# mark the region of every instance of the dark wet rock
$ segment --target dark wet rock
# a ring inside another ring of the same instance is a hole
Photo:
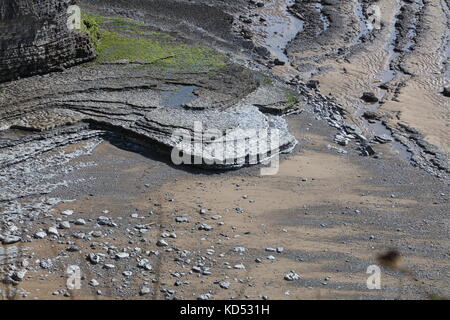
[[[102,226],[114,227],[118,226],[108,217],[104,216],[101,216],[97,218],[97,223]]]
[[[248,40],[252,39],[253,35],[251,31],[250,30],[246,28],[242,28],[241,31],[241,33],[244,39],[248,39]]]
[[[158,247],[167,247],[168,245],[168,243],[164,240],[158,240],[156,244]]]
[[[372,92],[364,92],[361,98],[364,101],[368,103],[375,103],[379,101],[378,97]]]
[[[384,134],[382,135],[375,135],[374,137],[374,141],[375,141],[382,144],[390,142],[394,139],[388,135]]]
[[[243,17],[242,16],[241,21],[247,24],[252,24],[253,22],[253,20],[251,18],[247,17]]]
[[[393,136],[407,148],[407,151],[410,155],[410,159],[413,164],[436,176],[447,178],[450,171],[450,167],[448,164],[448,155],[441,151],[435,146],[426,141],[422,133],[416,129],[411,127],[405,123],[401,122],[397,122],[397,127],[390,127],[389,129],[393,132]]]
[[[73,223],[76,225],[86,225],[86,221],[83,219],[78,219]]]
[[[278,59],[274,59],[273,61],[274,65],[278,66],[282,66],[286,64],[286,62],[281,60],[277,58]]]
[[[366,156],[372,156],[376,154],[376,152],[371,145],[367,144],[363,144],[359,147],[361,154],[361,155]]]
[[[307,87],[311,89],[319,89],[319,84],[321,83],[317,80],[309,80],[306,84]]]
[[[17,270],[19,271],[15,271],[11,277],[14,280],[19,282],[24,280],[25,276],[27,272],[26,270]]]
[[[364,111],[363,117],[368,120],[379,120],[383,117],[378,113],[373,111],[366,111],[365,113]]]
[[[352,124],[348,125],[344,125],[344,127],[345,131],[349,134],[353,134],[360,135],[362,134],[362,130],[357,126]]]
[[[67,248],[66,247],[66,251],[71,252],[76,252],[80,251],[80,248],[77,246],[71,246]]]
[[[111,15],[111,12],[116,12],[121,14],[125,13],[130,17],[138,18],[152,24],[159,29],[163,26],[163,29],[168,32],[179,34],[187,39],[191,39],[205,43],[212,46],[230,49],[240,48],[243,46],[250,51],[255,47],[252,43],[243,39],[232,31],[234,18],[232,12],[247,15],[248,9],[248,2],[243,0],[233,1],[208,1],[204,0],[196,1],[185,0],[177,1],[160,0],[144,1],[102,0],[79,0],[80,5],[94,7],[102,9],[104,16]]]
[[[413,128],[406,124],[401,122],[398,122],[398,126],[402,128],[402,129],[408,133],[416,135],[420,135],[421,134],[417,129]]]
[[[450,97],[450,87],[445,87],[442,92],[442,94],[446,97]]]

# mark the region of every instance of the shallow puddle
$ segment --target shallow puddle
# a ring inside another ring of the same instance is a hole
[[[285,50],[291,40],[295,38],[297,34],[303,30],[304,25],[304,21],[300,19],[291,13],[290,13],[288,8],[295,4],[295,0],[278,0],[267,4],[259,11],[260,16],[266,20],[265,25],[256,26],[255,29],[265,35],[265,39],[263,41],[256,39],[258,44],[266,48],[272,56],[288,64],[289,60],[285,52]]]
[[[372,123],[366,120],[363,121],[365,125],[370,131],[374,136],[384,136],[388,137],[392,139],[389,143],[391,147],[398,156],[401,159],[408,162],[411,160],[411,154],[408,150],[408,148],[398,141],[392,136],[392,132],[382,123],[378,121]]]
[[[198,97],[194,92],[195,90],[199,88],[200,87],[194,86],[185,86],[173,92],[165,92],[163,96],[163,100],[162,104],[167,107],[181,107],[190,102],[194,100]]]

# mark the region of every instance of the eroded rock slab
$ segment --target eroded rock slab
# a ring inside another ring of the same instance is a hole
[[[199,165],[209,168],[232,169],[251,164],[258,164],[281,152],[288,152],[298,143],[289,132],[285,120],[281,117],[263,114],[258,108],[263,105],[284,108],[292,107],[292,101],[286,89],[267,85],[262,88],[251,72],[241,67],[231,66],[217,74],[175,75],[150,74],[146,68],[135,70],[131,77],[129,65],[82,67],[42,77],[45,83],[38,82],[38,78],[23,79],[7,85],[0,89],[0,100],[4,106],[0,111],[0,126],[5,132],[0,136],[1,166],[5,167],[64,145],[91,138],[96,129],[118,132],[138,140],[143,144],[156,145],[169,156],[174,149],[193,160],[184,163]],[[30,130],[30,135],[9,136],[4,133],[12,129]],[[188,144],[179,130],[192,137]],[[200,104],[205,107],[199,108],[192,107]],[[210,133],[214,130],[214,140]],[[63,81],[64,87],[58,86]],[[91,69],[91,74],[85,69]]]

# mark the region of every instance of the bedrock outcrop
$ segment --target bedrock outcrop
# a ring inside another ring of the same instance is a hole
[[[95,51],[88,36],[82,32],[68,29],[67,22],[69,18],[67,11],[69,6],[76,3],[72,0],[1,0],[0,5],[0,82],[13,80],[17,78],[56,71],[93,59],[95,55]]]
[[[170,157],[174,149],[200,163],[186,163],[213,169],[235,169],[246,165],[262,163],[278,153],[290,152],[298,142],[289,132],[286,121],[280,116],[262,113],[259,109],[261,95],[271,90],[263,90],[251,71],[234,65],[227,66],[221,73],[193,74],[162,74],[132,65],[119,65],[98,65],[94,67],[76,67],[61,73],[23,79],[11,83],[0,90],[0,103],[4,106],[0,110],[0,167],[4,168],[64,145],[91,138],[93,130],[96,136],[114,132],[142,145],[151,145]],[[292,111],[291,92],[281,88],[272,88],[279,91],[277,98],[272,96],[271,101],[276,110],[285,103]],[[187,144],[182,132],[193,137]],[[216,135],[211,140],[211,131]],[[254,92],[259,92],[256,100]]]

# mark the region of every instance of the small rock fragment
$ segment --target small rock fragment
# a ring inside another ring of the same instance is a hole
[[[48,234],[58,236],[59,234],[59,233],[56,227],[49,227],[47,231],[48,231]]]
[[[37,239],[43,239],[47,237],[47,233],[43,231],[42,231],[35,233],[34,237]]]
[[[75,212],[72,210],[66,210],[62,212],[61,211],[61,215],[70,216]]]
[[[207,294],[203,294],[198,296],[197,299],[198,300],[208,300],[212,298],[213,297],[212,294],[208,293]]]
[[[99,284],[99,283],[96,279],[92,279],[89,281],[89,285],[93,286],[94,287],[98,286]]]
[[[130,254],[129,256],[129,253],[125,252],[119,252],[115,254],[115,258],[118,259],[124,259],[129,258]]]
[[[158,240],[156,244],[158,247],[167,247],[169,244],[164,240]]]
[[[299,275],[294,272],[296,271],[291,271],[283,277],[287,281],[292,281],[297,280],[301,277]]]
[[[150,288],[146,287],[141,287],[139,294],[142,296],[145,295],[150,294],[152,292]]]

